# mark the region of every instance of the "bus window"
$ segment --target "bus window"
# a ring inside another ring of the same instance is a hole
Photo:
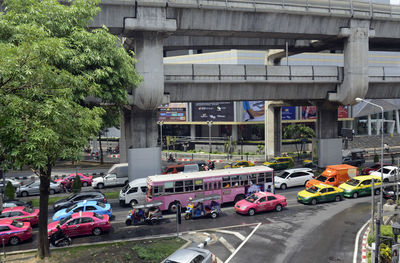
[[[272,183],[272,178],[273,180],[272,176],[273,176],[271,172],[267,172],[266,175],[266,183]]]
[[[195,191],[198,190],[203,190],[203,180],[201,179],[197,179],[199,180],[195,180]]]
[[[204,190],[207,191],[208,191],[208,183],[205,183],[204,186]]]
[[[226,177],[222,177],[222,182],[223,188],[229,188],[230,186],[230,177],[228,176],[224,176]]]
[[[208,186],[209,184],[209,190],[212,190],[213,188],[213,183],[209,183]]]
[[[174,182],[165,182],[164,185],[165,193],[172,193],[174,192],[173,183]]]
[[[248,177],[250,177],[251,184],[257,184],[257,174],[252,174]]]
[[[265,182],[265,177],[264,173],[260,173],[258,174],[258,178],[257,182],[260,184],[264,184]]]
[[[163,190],[162,186],[154,186],[150,188],[149,191],[152,191],[154,197],[155,196],[160,196],[162,194]]]
[[[239,176],[235,175],[237,176],[232,176],[231,179],[232,187],[236,187],[239,186]]]
[[[218,188],[216,189],[221,189],[221,182],[218,182]]]
[[[187,180],[183,183],[185,183],[185,190],[186,192],[190,192],[193,191],[193,181],[191,180]]]
[[[245,186],[248,185],[248,175],[244,174],[246,175],[240,175],[240,184],[241,186]]]
[[[175,192],[183,192],[183,181],[176,181],[175,184]]]

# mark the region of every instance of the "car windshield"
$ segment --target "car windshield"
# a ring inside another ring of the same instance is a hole
[[[384,168],[383,169],[383,174],[388,174],[392,171],[390,169]],[[379,169],[378,172],[381,173],[381,169]]]
[[[313,193],[317,193],[319,190],[319,188],[315,186],[313,186],[305,190],[308,192]]]
[[[21,228],[25,225],[24,224],[23,222],[20,222],[13,220],[11,224],[11,225],[16,227]]]
[[[353,178],[353,179],[348,180],[346,183],[347,184],[352,186],[356,186],[361,182],[358,180]]]
[[[66,211],[67,213],[74,209],[79,205],[77,204],[74,205],[66,209]]]
[[[259,199],[259,197],[257,195],[253,194],[249,196],[245,199],[245,200],[249,202],[253,203]]]
[[[97,202],[97,205],[103,208],[105,208],[106,207],[104,203],[102,202]]]
[[[279,177],[283,179],[284,179],[290,174],[287,172],[286,172],[282,173],[282,174],[277,177]]]
[[[277,160],[273,158],[268,161],[272,163],[277,162]]]
[[[22,210],[28,213],[33,213],[35,210],[32,208],[30,207],[26,207]]]
[[[71,214],[70,216],[68,216],[64,218],[59,221],[59,224],[62,225],[64,224],[72,218]]]
[[[98,213],[93,213],[93,216],[97,218],[102,220],[103,219],[103,215],[97,214]]]
[[[71,200],[76,197],[76,194],[74,194],[70,196],[67,198],[67,200]]]
[[[169,260],[168,259],[164,262],[167,263],[178,263],[180,262]]]
[[[321,175],[317,177],[316,180],[323,182],[325,182],[327,179],[327,177]]]
[[[122,188],[121,192],[122,190],[122,193],[126,193],[129,187],[129,184],[127,184]]]

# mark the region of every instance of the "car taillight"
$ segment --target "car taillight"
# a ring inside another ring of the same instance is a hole
[[[106,211],[111,212],[111,209],[108,209],[110,210],[108,210]]]
[[[105,197],[104,199],[104,203],[108,202],[107,201]]]

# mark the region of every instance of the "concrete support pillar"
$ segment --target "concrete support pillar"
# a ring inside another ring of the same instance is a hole
[[[368,90],[368,83],[369,79],[368,72],[368,62],[369,42],[369,38],[374,36],[374,31],[369,29],[370,25],[370,21],[366,20],[362,20],[350,19],[348,28],[341,28],[339,36],[344,38],[344,76],[342,84],[338,88],[336,93],[329,93],[329,100],[332,101],[338,102],[344,105],[352,105],[357,104],[355,100],[357,97],[364,98]]]
[[[371,118],[371,115],[368,115],[367,125],[368,135],[369,136],[373,135],[372,134]]]
[[[233,141],[237,141],[239,140],[238,129],[238,125],[234,124],[233,126],[232,124],[232,139]]]
[[[322,139],[331,138],[338,138],[338,121],[337,106],[333,105],[330,105],[330,107],[326,107],[326,105],[320,105],[322,106],[317,106],[317,117],[316,134],[316,138]]]
[[[266,101],[265,104],[265,148],[265,158],[266,160],[270,158],[280,154],[281,150],[281,107],[275,103],[270,101]]]
[[[194,124],[190,125],[190,136],[192,140],[194,140],[196,136],[196,129]]]

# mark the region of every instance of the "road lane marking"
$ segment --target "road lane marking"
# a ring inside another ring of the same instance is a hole
[[[234,253],[235,250],[233,246],[229,243],[228,242],[224,237],[220,237],[218,240],[232,253]]]
[[[215,232],[223,233],[228,234],[234,235],[238,238],[243,241],[244,239],[245,241],[245,237],[241,234],[238,232],[233,231],[221,230],[216,230]]]
[[[230,261],[243,246],[255,232],[259,227],[261,224],[262,223],[258,223],[258,224],[253,230],[239,246],[231,255],[225,262],[225,263],[229,263]]]
[[[357,263],[358,252],[358,248],[359,238],[362,231],[369,223],[371,221],[369,220],[361,227],[356,236],[355,245],[353,256],[353,263]]]

